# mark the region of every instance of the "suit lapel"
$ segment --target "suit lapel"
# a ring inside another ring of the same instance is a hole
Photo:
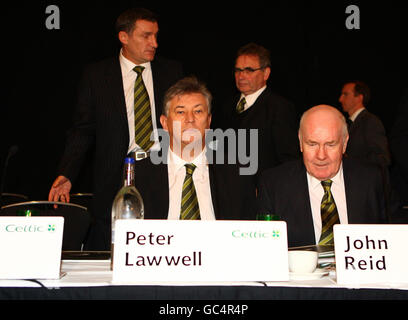
[[[160,181],[158,187],[160,191],[159,192],[162,196],[158,198],[163,200],[163,210],[164,216],[159,217],[159,219],[167,219],[169,210],[169,188],[168,173],[168,169],[166,164],[162,164],[157,165],[158,169],[158,176],[156,181]]]
[[[162,128],[161,124],[159,120],[162,113],[162,103],[164,91],[165,86],[163,82],[165,71],[163,72],[159,61],[158,63],[156,59],[151,62],[151,65],[152,73],[154,88],[154,98],[155,104],[156,118],[156,122],[157,128]]]
[[[295,246],[315,244],[315,236],[313,218],[310,201],[309,191],[307,179],[306,169],[303,163],[300,159],[290,172],[287,173],[287,177],[292,183],[290,193],[294,198],[290,200],[290,204],[287,204],[287,199],[283,199],[283,203],[290,208],[290,211],[286,211],[287,216],[282,219],[287,221],[288,233],[290,237],[290,246]]]
[[[218,219],[219,211],[217,194],[218,194],[216,187],[216,170],[217,172],[216,165],[214,164],[209,164],[209,179],[211,192],[211,196],[213,208],[214,210],[215,218]]]
[[[151,195],[153,197],[152,201],[159,201],[156,199],[160,199],[161,205],[160,203],[160,208],[159,212],[153,213],[153,218],[158,219],[167,219],[169,210],[169,188],[168,171],[168,167],[166,163],[161,162],[158,164],[154,164],[149,160],[149,164],[152,166],[153,174],[151,177],[151,181],[157,186],[157,194]],[[162,159],[167,159],[167,148],[164,152],[162,148],[160,151],[158,151]]]
[[[302,197],[301,198],[303,202],[301,205],[302,207],[307,209],[307,211],[309,214],[307,215],[307,219],[308,221],[311,216],[312,218],[312,213],[310,201],[310,197],[309,193],[308,184],[307,180],[306,171],[304,171],[301,176],[301,181],[300,186],[301,190],[300,192],[306,196]]]
[[[300,191],[300,195],[305,195],[300,197],[300,206],[299,210],[303,210],[300,208],[305,208],[306,215],[302,215],[302,221],[297,222],[305,227],[305,230],[309,230],[307,236],[308,239],[310,239],[309,243],[314,243],[315,239],[313,217],[310,200],[309,190],[308,186],[306,169],[302,161],[301,163],[300,174],[298,175],[300,178],[299,185]]]
[[[140,191],[145,202],[146,219],[167,219],[169,208],[169,190],[168,171],[167,164],[163,163],[153,164],[150,158],[147,158],[136,162],[136,167],[135,180],[137,189]]]
[[[352,134],[361,124],[363,118],[364,118],[366,111],[367,110],[363,110],[357,117],[350,127],[350,134]]]
[[[346,201],[347,211],[348,223],[355,223],[356,215],[358,211],[357,207],[359,202],[359,184],[356,180],[355,175],[352,171],[352,167],[347,160],[348,159],[343,159],[343,172],[345,189]]]
[[[119,59],[118,57],[112,59],[112,63],[107,66],[106,73],[106,89],[112,93],[109,95],[112,99],[112,105],[116,110],[119,116],[120,120],[117,127],[120,128],[125,129],[126,135],[128,138],[128,133],[129,131],[127,115],[126,105],[123,86],[122,76]]]

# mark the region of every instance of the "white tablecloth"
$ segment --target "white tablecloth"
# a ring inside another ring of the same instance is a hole
[[[61,266],[61,270],[62,278],[54,280],[38,280],[34,281],[26,280],[0,280],[0,287],[39,287],[44,286],[48,288],[71,287],[86,287],[119,285],[112,282],[112,272],[110,269],[110,260],[63,260]],[[328,288],[358,288],[381,289],[393,289],[408,290],[408,284],[370,284],[347,286],[338,285],[336,281],[335,271],[318,279],[308,280],[293,280],[282,282],[144,282],[120,283],[120,285],[149,285],[172,286],[259,286],[282,287],[305,287]]]

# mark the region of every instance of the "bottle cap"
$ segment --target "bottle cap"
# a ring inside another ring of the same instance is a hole
[[[135,163],[135,159],[130,157],[126,157],[125,160],[125,164],[134,164]]]
[[[280,217],[278,215],[266,213],[258,213],[256,216],[256,220],[273,221],[279,221],[280,219]]]

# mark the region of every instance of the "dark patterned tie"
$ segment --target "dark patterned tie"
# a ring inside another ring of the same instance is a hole
[[[186,174],[183,185],[182,192],[181,209],[180,216],[180,220],[200,220],[200,215],[199,206],[197,196],[192,177],[194,171],[196,167],[194,164],[186,164]]]
[[[350,132],[353,122],[350,118],[347,118],[346,120],[348,131]]]
[[[338,224],[340,222],[336,205],[331,192],[331,188],[332,180],[326,180],[321,182],[324,189],[324,195],[322,199],[321,206],[322,233],[319,241],[319,245],[331,245],[334,243],[333,236],[333,228],[334,224]]]
[[[137,66],[133,69],[137,74],[137,78],[135,82],[134,92],[135,132],[135,143],[147,152],[154,143],[150,138],[153,128],[152,122],[150,102],[148,94],[142,78],[142,73],[145,68],[141,66]]]
[[[244,96],[239,102],[236,108],[237,113],[242,113],[244,111],[244,107],[246,103],[246,100]]]

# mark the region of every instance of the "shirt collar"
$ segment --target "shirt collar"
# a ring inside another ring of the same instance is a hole
[[[366,109],[364,107],[357,110],[357,111],[353,113],[354,114],[349,117],[351,121],[352,120],[354,122],[358,115],[364,110]]]
[[[201,171],[205,169],[208,165],[208,162],[206,156],[206,148],[204,148],[200,154],[191,162],[188,162],[181,158],[169,148],[168,153],[168,166],[170,166],[172,170],[172,172],[176,173],[179,170],[183,168],[185,164],[190,163],[194,164],[197,167],[196,170]]]
[[[341,185],[341,181],[343,180],[343,175],[342,162],[336,175],[329,180],[332,180],[332,185]],[[317,187],[321,188],[321,180],[317,179],[311,175],[307,172],[307,176],[308,182],[312,189],[319,188]]]
[[[124,75],[128,75],[129,73],[134,72],[133,69],[137,65],[125,57],[124,56],[121,48],[119,56],[120,65],[122,70],[122,74]],[[142,66],[146,69],[144,70],[149,70],[151,69],[151,65],[150,62],[147,62],[139,65]]]
[[[245,109],[246,109],[253,105],[258,97],[259,97],[266,88],[266,85],[255,92],[251,94],[245,96],[244,94],[241,94],[239,101],[244,97],[245,97],[246,104],[245,105]]]

